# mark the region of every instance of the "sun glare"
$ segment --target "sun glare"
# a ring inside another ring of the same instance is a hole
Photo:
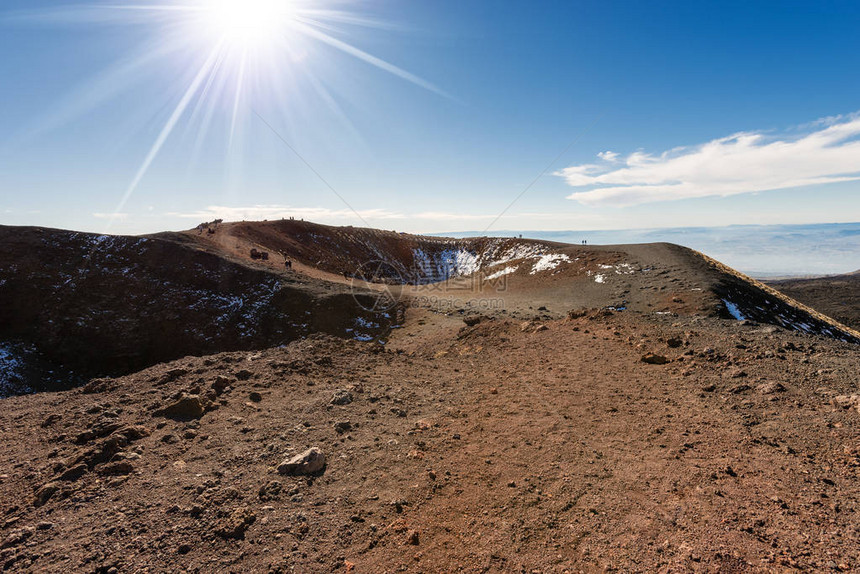
[[[294,16],[293,0],[209,0],[205,9],[206,18],[210,27],[210,32],[230,43],[246,46],[266,44],[275,41],[287,31]]]
[[[146,43],[139,54],[119,63],[117,69],[100,82],[107,93],[118,93],[128,86],[128,69],[161,72],[169,60],[171,66],[187,66],[185,81],[164,92],[173,108],[118,204],[116,211],[120,213],[177,127],[184,124],[186,129],[196,131],[193,158],[202,147],[216,118],[226,120],[227,152],[241,158],[245,124],[254,117],[263,118],[254,111],[257,107],[290,119],[293,110],[322,104],[335,117],[352,126],[335,96],[337,92],[345,99],[352,91],[351,86],[338,85],[338,75],[318,75],[336,67],[319,59],[323,51],[314,54],[312,48],[318,44],[328,47],[326,54],[330,59],[335,51],[441,95],[447,95],[430,83],[349,43],[342,36],[360,37],[357,31],[379,27],[384,25],[360,14],[335,8],[345,0],[138,0],[126,4],[111,0],[91,0],[98,3],[98,12],[87,6],[37,12],[47,20],[72,15],[84,22],[91,18],[98,24],[144,26],[156,42],[156,50]],[[102,101],[102,94],[93,94],[93,105]]]

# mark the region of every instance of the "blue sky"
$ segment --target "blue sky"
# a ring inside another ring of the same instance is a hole
[[[367,2],[294,0],[296,21],[248,41],[231,36],[220,68],[210,64],[216,35],[210,17],[197,17],[222,0],[142,0],[138,5],[195,7],[194,18],[176,10],[118,11],[96,1],[88,4],[41,0],[5,0],[0,23],[0,223],[135,233],[188,228],[207,218],[250,219],[293,215],[332,224],[355,224],[418,232],[496,229],[564,230],[860,221],[860,116],[860,34],[856,33],[860,4],[853,2],[661,2],[371,1]],[[498,220],[505,207],[523,191],[522,197]]]

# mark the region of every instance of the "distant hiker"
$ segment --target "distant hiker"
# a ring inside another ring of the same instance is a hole
[[[347,271],[343,271],[342,274],[344,278],[344,279],[348,280],[349,279],[349,275],[348,275]]]
[[[289,259],[285,259],[284,264],[286,269],[292,269],[292,263]]]

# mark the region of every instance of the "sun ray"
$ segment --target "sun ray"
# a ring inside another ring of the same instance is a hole
[[[245,50],[241,58],[238,74],[236,80],[235,95],[233,107],[228,146],[228,149],[232,148],[234,136],[235,136],[236,126],[242,94],[244,84],[245,70],[247,63],[247,50]]]
[[[295,25],[299,31],[306,35],[314,38],[339,50],[400,78],[451,100],[451,96],[431,83],[411,73],[325,33],[320,31],[312,26],[297,20]]]
[[[209,57],[199,71],[161,131],[131,183],[126,190],[116,208],[115,213],[121,212],[141,181],[188,106],[211,70],[223,45],[219,43],[212,51]]]
[[[363,139],[333,94],[338,79],[320,58],[354,58],[421,88],[447,98],[452,97],[427,80],[367,52],[340,38],[353,29],[394,29],[389,25],[357,13],[333,8],[338,0],[135,0],[127,5],[115,0],[92,0],[89,4],[66,5],[60,8],[23,10],[0,15],[1,19],[54,26],[87,25],[115,28],[122,25],[141,28],[152,34],[145,47],[139,44],[140,54],[125,56],[115,68],[77,92],[69,102],[59,102],[32,132],[38,136],[126,93],[141,82],[166,78],[165,71],[177,71],[193,78],[169,116],[119,200],[115,212],[121,212],[149,172],[168,140],[178,132],[183,139],[197,131],[191,150],[191,164],[196,163],[217,119],[224,121],[227,168],[241,161],[240,139],[251,111],[264,106],[280,116],[274,119],[296,131],[304,119],[322,113],[337,119],[359,143]],[[314,50],[315,45],[327,46],[335,50]],[[173,102],[164,101],[162,108],[169,109]],[[338,90],[348,95],[352,90]]]

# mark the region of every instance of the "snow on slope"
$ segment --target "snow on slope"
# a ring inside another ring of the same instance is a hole
[[[569,256],[562,254],[548,254],[539,257],[535,263],[530,273],[533,275],[540,272],[552,270],[559,266],[562,262],[570,262]]]
[[[23,383],[23,360],[19,353],[10,345],[0,343],[0,396],[5,396],[30,391]]]

